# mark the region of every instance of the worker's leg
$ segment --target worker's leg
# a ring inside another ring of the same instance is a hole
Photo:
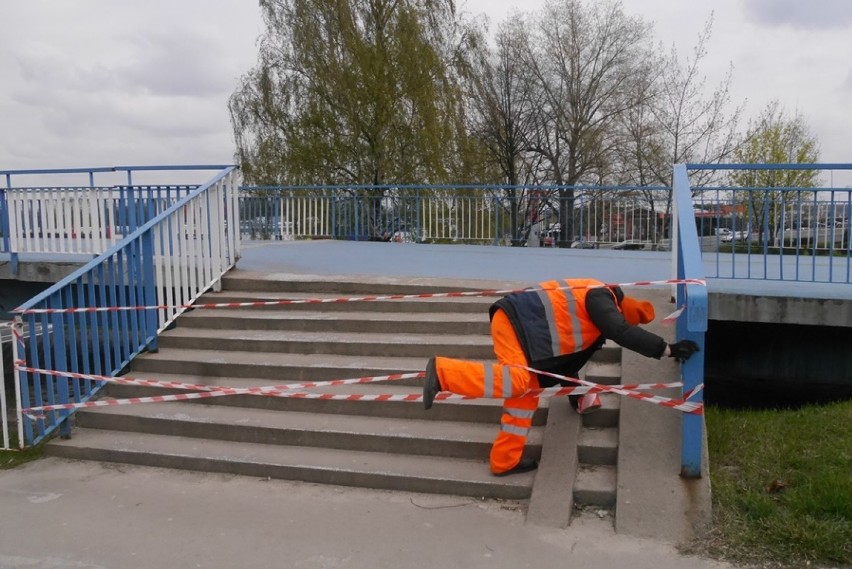
[[[524,370],[500,364],[495,364],[442,357],[435,357],[435,370],[442,390],[466,396],[493,398],[504,398],[515,397],[529,390],[529,373]]]
[[[538,405],[538,397],[510,397],[505,399],[500,429],[492,446],[490,457],[491,471],[496,474],[501,474],[516,468],[521,460],[527,436],[532,425],[533,417]],[[497,310],[493,316],[491,326],[492,338],[497,359],[502,364],[526,364],[526,357],[508,318],[502,310]],[[516,368],[511,368],[523,372],[526,376],[523,380],[529,389],[539,388],[538,380],[535,374]]]

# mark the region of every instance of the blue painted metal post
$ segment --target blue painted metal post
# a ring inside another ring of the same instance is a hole
[[[690,392],[703,384],[705,333],[707,329],[707,290],[703,285],[678,285],[677,302],[679,307],[686,307],[685,314],[677,321],[677,340],[687,339],[695,341],[700,350],[681,366],[684,393]],[[678,227],[677,249],[677,279],[704,279],[704,275],[687,172],[685,165],[675,165],[674,170],[674,198]],[[681,476],[695,478],[701,476],[704,416],[684,413],[682,424],[682,453]],[[689,400],[696,402],[703,402],[703,392],[699,391]]]
[[[45,365],[50,369],[65,371],[69,370],[65,328],[66,320],[70,320],[71,315],[57,314],[51,315],[51,331],[43,335],[43,342],[45,354]],[[71,403],[69,387],[69,381],[73,381],[66,377],[58,376],[48,381],[48,386],[56,386],[56,403],[61,404]],[[58,411],[59,431],[60,437],[66,439],[71,437],[70,411],[65,410]],[[54,354],[53,367],[51,368],[49,356],[52,347]],[[56,294],[57,304],[61,305],[61,297]],[[72,342],[77,340],[72,338]]]
[[[694,340],[701,350],[681,365],[681,372],[684,385],[683,390],[685,394],[703,384],[704,356],[706,323],[707,297],[706,288],[700,285],[678,286],[678,306],[686,306],[685,318],[678,318],[677,338]],[[682,455],[681,476],[695,478],[701,477],[701,471],[703,447],[703,433],[704,419],[703,415],[684,413],[682,419]],[[690,401],[703,402],[703,392],[699,391]]]
[[[337,197],[335,191],[331,188],[329,196],[330,201],[331,235],[331,239],[334,240],[338,238],[338,232],[337,228],[338,224],[337,215]],[[325,189],[322,191],[325,193]]]
[[[414,235],[415,242],[422,242],[421,221],[421,211],[420,213],[421,204],[420,193],[419,188],[415,188],[415,214],[416,218],[415,225],[415,237]]]
[[[2,220],[3,244],[3,250],[10,253],[10,268],[13,276],[18,276],[18,253],[15,251],[11,251],[10,240],[10,227],[9,218],[10,214],[8,206],[7,195],[7,191],[2,191]],[[6,183],[7,189],[11,189],[11,177],[8,173],[6,176]]]

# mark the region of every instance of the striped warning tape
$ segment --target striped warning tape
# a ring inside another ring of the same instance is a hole
[[[19,310],[15,309],[12,313],[23,314],[45,314],[78,313],[179,309],[245,308],[305,304],[339,303],[414,299],[498,296],[515,293],[539,291],[544,289],[533,287],[518,289],[466,291],[435,293],[401,294],[387,295],[332,298],[286,299],[271,301],[263,301],[170,305],[65,308],[57,309],[48,308]],[[571,290],[577,288],[625,287],[692,284],[706,286],[706,281],[698,279],[670,279],[654,281],[639,281],[613,284],[585,285],[581,287],[557,287],[551,290]]]
[[[20,370],[31,373],[121,384],[189,390],[194,392],[186,393],[119,399],[110,399],[30,407],[22,410],[25,415],[34,419],[41,419],[46,412],[98,407],[191,400],[234,395],[255,395],[309,399],[363,401],[402,401],[411,402],[422,401],[422,394],[337,394],[304,392],[308,389],[345,385],[386,382],[407,379],[417,379],[425,377],[425,372],[417,372],[314,382],[308,382],[270,386],[241,388],[192,384],[177,382],[166,382],[142,378],[105,376],[16,366]],[[584,381],[588,385],[544,388],[529,390],[522,396],[553,397],[590,393],[611,392],[616,389],[629,393],[639,393],[648,390],[677,387],[682,387],[682,382],[607,386]],[[442,392],[436,395],[435,400],[470,400],[478,397]],[[578,382],[582,380],[557,376],[572,381]],[[639,397],[652,402],[657,401],[647,397]]]
[[[573,378],[549,372],[545,372],[523,365],[516,364],[510,366],[523,369],[536,374],[543,375],[585,386],[594,387],[603,392],[614,393],[628,397],[693,414],[703,414],[704,403],[687,401],[704,388],[702,384],[689,391],[682,399],[669,398],[643,393],[637,390],[626,389],[621,386],[611,386],[590,382],[577,378]]]
[[[16,369],[36,374],[85,380],[92,380],[127,385],[132,385],[196,391],[226,391],[230,394],[236,391],[262,395],[268,392],[303,390],[315,388],[357,384],[396,381],[406,379],[418,379],[425,377],[425,372],[418,372],[391,374],[383,376],[376,376],[331,380],[315,382],[306,382],[269,386],[241,388],[156,380],[126,376],[109,376],[43,369],[23,366],[20,362],[16,362]]]

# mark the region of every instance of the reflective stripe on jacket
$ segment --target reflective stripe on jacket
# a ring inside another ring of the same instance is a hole
[[[592,347],[601,338],[601,332],[591,320],[586,309],[586,296],[591,289],[600,287],[605,283],[592,279],[565,279],[561,281],[548,281],[538,284],[541,290],[513,293],[494,303],[489,311],[492,317],[497,309],[505,311],[511,321],[529,362],[533,363],[552,359],[556,357],[577,353]]]

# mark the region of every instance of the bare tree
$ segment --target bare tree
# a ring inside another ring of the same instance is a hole
[[[527,143],[531,121],[533,84],[526,80],[520,55],[524,24],[518,25],[523,16],[515,13],[510,22],[502,24],[496,35],[494,47],[483,44],[478,53],[478,67],[471,80],[471,123],[472,135],[484,146],[488,170],[495,171],[494,182],[507,185],[503,192],[508,201],[508,210],[511,238],[517,241],[525,240],[527,236],[521,235],[519,209],[522,202],[529,203],[524,197],[524,191],[519,185],[532,181],[530,165],[525,159]]]
[[[650,106],[652,124],[656,131],[643,140],[635,140],[637,154],[644,157],[639,175],[643,180],[668,186],[672,183],[672,163],[719,163],[729,160],[741,141],[738,130],[744,102],[729,112],[731,102],[730,89],[733,73],[732,65],[722,80],[708,96],[707,79],[701,72],[701,66],[708,52],[708,44],[712,34],[713,14],[699,35],[691,56],[683,61],[674,47],[663,61]],[[706,184],[717,175],[713,170],[694,173],[692,180],[697,185]]]
[[[599,175],[614,158],[614,149],[618,141],[613,135],[618,119],[638,103],[634,94],[647,75],[645,63],[649,58],[650,27],[640,19],[627,16],[618,2],[608,1],[586,4],[577,0],[551,0],[539,14],[535,30],[526,38],[524,64],[541,97],[534,106],[535,128],[530,136],[528,151],[544,158],[547,180],[559,186],[560,246],[568,246],[573,235],[572,212],[574,205],[573,186],[585,180],[599,179]]]
[[[649,72],[652,82],[646,86],[648,96],[642,98],[641,104],[622,116],[622,142],[620,183],[672,187],[672,165],[679,163],[719,163],[729,160],[741,142],[738,128],[743,106],[738,106],[729,112],[732,67],[709,95],[706,78],[701,72],[701,66],[708,52],[708,43],[711,36],[713,19],[712,14],[699,35],[691,56],[683,61],[674,47],[666,57],[653,60]],[[708,184],[717,175],[716,171],[704,170],[692,173],[691,181],[696,185]],[[644,196],[652,211],[660,206],[660,192],[644,191]],[[663,207],[667,219],[671,213],[671,192],[667,192]],[[660,237],[667,232],[667,228],[660,227]]]

